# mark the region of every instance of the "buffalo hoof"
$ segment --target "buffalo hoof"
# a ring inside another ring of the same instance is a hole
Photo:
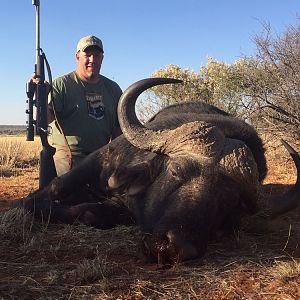
[[[186,240],[179,234],[177,234],[170,230],[163,236],[158,237],[154,235],[149,234],[144,236],[143,241],[143,248],[146,255],[150,260],[155,260],[158,264],[158,266],[171,266],[177,263],[182,262],[188,260],[194,259],[204,254],[205,250],[201,251],[194,245],[190,242]]]
[[[100,205],[96,203],[84,203],[69,207],[69,212],[72,217],[72,219],[89,226],[98,227],[97,212],[96,214],[97,207],[94,207]]]
[[[28,195],[27,197],[20,199],[15,200],[11,205],[11,208],[22,208],[32,213],[33,213],[38,210],[44,210],[49,209],[50,203],[49,201],[43,200],[38,200],[33,193],[32,195]]]
[[[84,203],[73,206],[69,208],[69,213],[73,219],[85,224],[91,226],[101,229],[109,229],[114,227],[118,225],[130,225],[134,223],[133,217],[126,207],[117,203],[106,201],[108,202],[92,203]]]
[[[11,208],[22,208],[31,213],[32,213],[35,218],[43,221],[56,222],[58,221],[64,223],[70,224],[74,221],[71,214],[70,215],[69,207],[61,204],[59,202],[51,201],[47,199],[41,199],[34,194],[33,194],[21,199],[16,200],[12,203]]]

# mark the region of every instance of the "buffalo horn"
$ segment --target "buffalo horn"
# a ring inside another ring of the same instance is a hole
[[[165,142],[165,138],[163,133],[159,131],[154,131],[147,128],[139,121],[136,115],[135,108],[135,104],[139,95],[146,90],[157,85],[176,83],[182,83],[182,81],[177,79],[169,78],[147,78],[139,81],[133,84],[126,89],[122,95],[119,101],[118,108],[118,116],[120,127],[125,137],[130,143],[139,148],[155,152],[164,152],[162,149]]]

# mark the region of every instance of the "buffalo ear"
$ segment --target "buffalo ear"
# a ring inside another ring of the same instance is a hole
[[[153,179],[152,178],[152,169],[151,161],[144,161],[134,164],[130,164],[129,168],[127,169],[128,173],[128,178],[130,179],[130,183],[127,186],[126,193],[130,196],[137,196],[137,195],[142,193],[151,183]]]
[[[141,172],[137,173],[134,178],[131,184],[129,184],[126,190],[126,194],[129,196],[136,196],[143,193],[145,189],[149,186],[151,182],[151,178],[150,174],[151,174],[150,170],[148,168]]]
[[[132,196],[137,194],[141,192],[148,184],[147,184],[150,180],[150,175],[149,164],[146,162],[140,162],[137,164],[131,164],[124,167],[119,167],[114,170],[111,174],[107,174],[107,185],[110,190],[118,191],[124,193],[129,194]],[[104,175],[103,177],[102,181],[105,181]]]
[[[131,180],[127,187],[127,192],[129,196],[139,195],[144,192],[147,187],[152,184],[157,175],[160,171],[161,166],[162,162],[161,156],[153,154],[149,152],[148,155],[147,160],[137,162],[133,163],[133,162],[129,164],[127,171],[129,176],[128,176]]]
[[[126,194],[130,196],[134,196],[139,195],[152,183],[156,176],[160,172],[162,161],[164,161],[160,158],[162,157],[150,152],[145,152],[140,155],[135,156],[132,161],[125,165],[120,164],[116,166],[111,174],[108,174],[107,178],[108,188],[111,190],[118,191]]]

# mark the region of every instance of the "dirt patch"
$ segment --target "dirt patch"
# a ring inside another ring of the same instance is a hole
[[[140,251],[140,231],[135,227],[120,227],[110,230],[98,230],[81,225],[73,226],[37,222],[29,215],[18,209],[6,211],[12,199],[23,197],[38,187],[38,173],[36,169],[24,169],[16,176],[0,177],[0,203],[2,211],[0,215],[0,299],[281,299],[287,300],[300,298],[300,230],[299,209],[277,220],[270,222],[254,219],[250,220],[257,229],[252,232],[242,230],[229,237],[219,237],[210,243],[206,254],[203,258],[177,265],[168,269],[160,269],[156,264],[146,263]],[[292,163],[285,161],[274,163],[270,169],[265,188],[271,193],[279,193],[288,188],[295,178]],[[290,167],[288,174],[283,177],[282,168]]]
[[[11,173],[4,176],[0,177],[0,211],[7,210],[12,200],[20,198],[25,196],[32,192],[38,188],[38,168],[23,168],[21,169],[14,169]]]

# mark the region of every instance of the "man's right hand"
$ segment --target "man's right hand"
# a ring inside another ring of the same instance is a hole
[[[40,79],[36,77],[36,75],[34,72],[31,78],[28,82],[29,83],[34,82],[32,83],[38,84],[40,81]],[[44,82],[46,86],[46,94],[48,95],[51,89],[51,87],[49,83],[45,80]]]

